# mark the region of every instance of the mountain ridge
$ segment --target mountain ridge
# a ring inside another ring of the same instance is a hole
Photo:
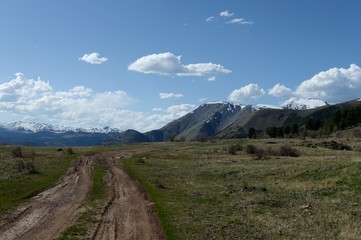
[[[201,104],[199,107],[179,118],[170,122],[162,127],[154,130],[142,133],[135,130],[130,129],[123,131],[116,128],[107,127],[101,128],[76,128],[56,126],[44,123],[18,121],[18,122],[0,124],[0,143],[6,144],[23,145],[48,146],[83,146],[105,144],[121,144],[141,142],[149,142],[176,141],[195,140],[203,138],[232,138],[247,137],[247,131],[251,128],[255,128],[260,133],[265,132],[268,127],[278,127],[291,126],[296,124],[302,127],[309,121],[313,119],[326,119],[331,117],[336,111],[350,108],[361,105],[361,99],[360,98],[341,103],[332,105],[317,99],[306,99],[306,103],[312,101],[318,103],[304,107],[300,100],[296,100],[296,104],[282,108],[264,104],[247,105],[224,102],[213,102]]]
[[[272,127],[291,126],[295,124],[302,126],[311,118],[330,118],[334,112],[340,109],[346,109],[355,106],[361,105],[361,100],[357,99],[338,104],[332,105],[318,99],[295,99],[295,104],[283,108],[260,104],[252,105],[240,105],[224,102],[214,102],[202,104],[197,108],[182,117],[167,124],[159,129],[143,133],[137,132],[138,138],[142,133],[144,138],[142,138],[144,142],[155,142],[181,140],[196,140],[203,137],[212,138],[223,138],[246,137],[249,128],[254,127],[259,131],[264,133],[268,127]],[[126,132],[105,143],[110,144],[125,143],[128,141],[134,142]]]

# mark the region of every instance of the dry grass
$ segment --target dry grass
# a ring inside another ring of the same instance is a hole
[[[257,140],[253,141],[225,141],[210,143],[172,143],[152,146],[160,150],[148,154],[145,162],[139,163],[140,155],[122,162],[136,175],[151,194],[159,212],[170,239],[358,239],[361,225],[361,170],[360,153],[353,151],[337,151],[324,148],[308,148],[306,142],[299,140],[287,141],[282,139],[270,145],[269,140]],[[295,148],[300,155],[299,157],[270,156],[264,159],[257,159],[243,151],[237,152],[233,155],[222,150],[233,144],[253,145],[257,148],[271,151],[287,144]],[[360,143],[345,139],[343,143],[359,147]],[[158,188],[160,183],[166,188]]]

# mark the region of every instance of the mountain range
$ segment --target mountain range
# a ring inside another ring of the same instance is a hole
[[[30,122],[20,122],[0,124],[0,143],[4,144],[21,145],[46,146],[86,146],[102,144],[124,144],[140,142],[159,142],[171,140],[195,140],[203,137],[212,138],[239,138],[246,137],[249,129],[254,128],[260,133],[264,133],[268,127],[284,127],[296,124],[302,127],[311,119],[317,119],[321,120],[330,119],[337,110],[349,109],[361,105],[361,99],[356,99],[342,103],[332,105],[318,99],[293,99],[287,102],[282,108],[269,105],[238,105],[226,102],[213,102],[202,104],[198,108],[158,129],[142,133],[131,129],[124,131],[112,127],[84,129],[54,126],[49,124]]]
[[[236,105],[226,102],[216,102],[203,104],[196,109],[180,118],[171,122],[159,129],[143,133],[138,132],[134,130],[126,130],[113,139],[105,142],[108,144],[119,144],[139,142],[157,142],[171,140],[195,140],[202,137],[213,138],[239,138],[246,137],[249,129],[253,126],[259,133],[264,133],[268,127],[283,127],[295,125],[304,126],[309,119],[319,119],[321,120],[330,119],[337,110],[347,109],[361,105],[360,99],[357,99],[342,103],[331,105],[318,99],[293,99],[293,101],[288,103],[282,108],[265,105]]]
[[[0,124],[0,144],[20,145],[43,146],[85,146],[98,145],[105,141],[109,140],[120,134],[121,130],[109,127],[99,128],[75,128],[56,126],[49,124],[33,122],[28,122],[20,121],[18,122],[6,123]]]

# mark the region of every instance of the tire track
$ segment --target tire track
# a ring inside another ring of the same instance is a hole
[[[10,240],[14,239],[19,240],[40,240],[55,239],[70,225],[76,214],[81,208],[91,189],[92,183],[91,179],[92,175],[93,158],[89,157],[81,157],[77,159],[75,166],[70,168],[67,173],[58,184],[51,188],[42,192],[31,199],[31,201],[19,207],[10,215],[3,218],[0,222],[0,240]]]
[[[150,202],[146,193],[137,182],[135,178],[130,175],[125,169],[117,165],[114,159],[125,156],[118,153],[118,155],[112,155],[104,156],[103,163],[105,164],[109,177],[109,199],[108,203],[104,209],[101,219],[92,238],[94,240],[98,240],[107,239],[111,240],[124,239],[129,239],[156,240],[165,239],[164,235],[152,204]]]

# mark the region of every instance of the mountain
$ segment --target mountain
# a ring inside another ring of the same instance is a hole
[[[361,105],[361,101],[357,99],[333,105],[328,104],[324,104],[320,107],[305,109],[291,109],[287,108],[279,109],[263,109],[258,111],[251,115],[249,115],[247,119],[239,119],[232,124],[226,129],[214,137],[221,138],[233,138],[237,137],[241,134],[248,131],[251,127],[255,128],[261,135],[266,131],[268,127],[291,127],[296,124],[301,128],[305,126],[311,122],[322,122],[326,120],[330,120],[336,111],[340,110],[344,110],[356,107]]]
[[[106,144],[132,143],[135,140],[128,137],[131,135],[135,135],[143,142],[158,142],[170,140],[193,140],[203,136],[212,137],[223,131],[237,120],[244,118],[255,112],[270,106],[262,105],[237,105],[226,102],[212,102],[203,104],[193,111],[176,120],[171,122],[159,129],[147,132],[142,134],[138,132],[136,133],[127,131],[121,134],[114,139],[106,142]],[[139,134],[144,135],[141,138]]]
[[[303,110],[312,109],[320,107],[329,105],[328,103],[323,101],[319,99],[313,98],[292,98],[288,100],[287,100],[284,105],[283,107],[284,109]]]
[[[20,145],[43,146],[85,146],[98,145],[105,141],[112,139],[122,132],[118,129],[108,127],[102,128],[91,128],[87,129],[83,128],[74,128],[54,126],[48,124],[33,122],[27,122],[19,121],[21,122],[6,123],[0,124],[0,144]]]
[[[119,135],[115,138],[105,142],[107,144],[131,143],[136,142],[158,142],[172,140],[195,140],[200,137],[219,138],[238,138],[247,137],[248,130],[252,127],[256,129],[259,134],[264,134],[268,127],[284,127],[296,125],[302,127],[311,122],[323,121],[326,119],[330,119],[337,110],[349,109],[357,106],[361,106],[361,100],[357,99],[339,104],[331,105],[323,101],[316,99],[292,99],[284,108],[280,108],[268,105],[236,105],[225,102],[216,102],[203,104],[196,109],[180,118],[171,122],[159,129],[148,132],[142,133],[132,130],[128,130]]]

